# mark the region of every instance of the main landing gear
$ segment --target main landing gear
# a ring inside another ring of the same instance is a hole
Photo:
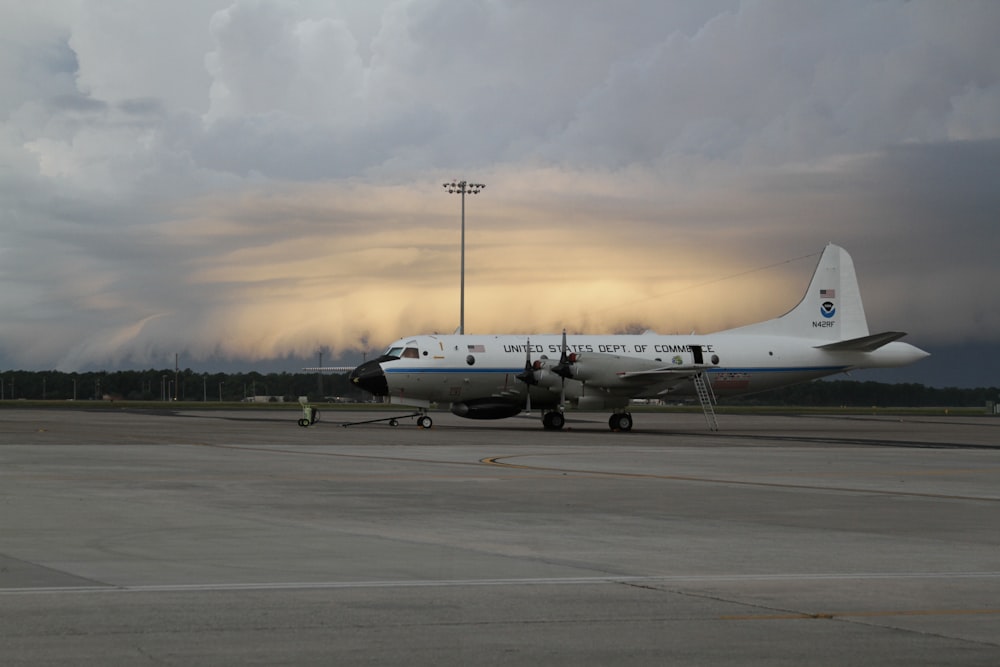
[[[632,415],[629,412],[613,413],[609,420],[609,426],[612,431],[628,432],[632,429],[633,423]]]

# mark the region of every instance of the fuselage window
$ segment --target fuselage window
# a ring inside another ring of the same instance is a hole
[[[419,358],[419,354],[417,348],[412,347],[408,347],[403,350],[402,354],[402,358]]]

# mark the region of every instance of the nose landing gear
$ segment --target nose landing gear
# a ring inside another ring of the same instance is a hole
[[[545,413],[543,416],[543,427],[547,430],[561,430],[565,424],[565,416],[561,411],[556,410]]]

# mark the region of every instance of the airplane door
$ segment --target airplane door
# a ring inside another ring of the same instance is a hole
[[[690,345],[693,356],[694,364],[699,365],[704,364],[703,353],[701,345]]]

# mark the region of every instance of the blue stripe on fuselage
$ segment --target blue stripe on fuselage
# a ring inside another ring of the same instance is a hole
[[[821,372],[837,373],[849,369],[849,366],[810,366],[808,367],[761,367],[729,368],[717,367],[702,369],[708,373],[758,373]],[[519,373],[523,371],[523,367],[507,368],[478,368],[462,367],[430,368],[416,367],[398,368],[383,369],[386,374],[397,373],[426,373],[430,374],[453,373]]]

